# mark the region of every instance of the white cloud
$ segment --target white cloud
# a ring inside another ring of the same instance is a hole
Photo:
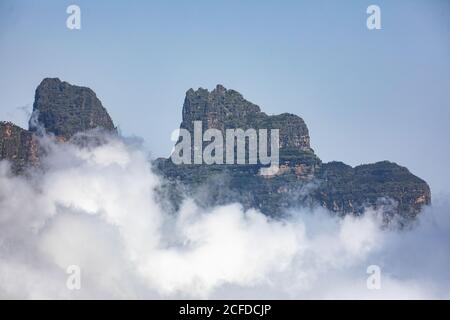
[[[0,297],[9,298],[311,298],[450,298],[450,222],[448,201],[435,201],[435,205],[425,210],[416,226],[410,230],[383,230],[376,212],[368,212],[362,217],[337,218],[322,209],[311,212],[296,210],[288,220],[273,220],[254,210],[245,211],[237,204],[213,208],[206,211],[196,206],[192,200],[186,200],[177,216],[170,215],[156,201],[154,189],[161,181],[152,173],[145,153],[136,146],[118,138],[108,138],[106,144],[82,148],[69,144],[55,144],[47,139],[49,153],[45,161],[46,173],[35,172],[28,178],[11,176],[5,162],[0,163]],[[82,269],[82,290],[72,292],[66,288],[66,267],[76,264]],[[366,268],[373,264],[381,266],[382,290],[368,290],[366,286]]]

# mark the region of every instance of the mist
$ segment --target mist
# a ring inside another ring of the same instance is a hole
[[[410,228],[384,227],[381,213],[368,209],[363,216],[339,218],[324,209],[293,209],[288,216],[278,219],[269,218],[256,210],[244,210],[238,203],[206,209],[200,207],[188,197],[175,215],[159,201],[155,190],[163,181],[152,172],[147,153],[137,140],[112,136],[102,136],[103,143],[79,144],[55,142],[51,136],[39,138],[46,151],[39,169],[31,169],[23,176],[12,176],[9,163],[0,161],[0,298],[47,299],[144,299],[183,298],[218,299],[417,299],[450,298],[450,202],[448,198],[433,199],[433,205],[426,208]],[[81,289],[71,291],[66,285],[68,277],[67,268],[73,265],[79,266],[81,271]],[[382,273],[380,289],[369,289],[367,267],[377,265]]]

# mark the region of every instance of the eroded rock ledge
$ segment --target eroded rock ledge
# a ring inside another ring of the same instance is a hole
[[[214,128],[224,131],[229,128],[280,129],[280,169],[277,174],[268,177],[259,175],[260,165],[175,165],[168,159],[157,159],[154,163],[155,170],[167,179],[159,191],[162,198],[176,210],[186,195],[193,197],[200,205],[207,206],[239,202],[246,208],[256,208],[268,215],[275,216],[282,214],[286,209],[303,206],[322,206],[339,214],[361,214],[367,207],[382,208],[388,217],[397,214],[411,220],[422,210],[423,206],[431,203],[431,193],[427,183],[397,164],[386,161],[358,166],[354,168],[340,162],[323,163],[311,147],[308,128],[301,117],[287,113],[270,116],[261,111],[260,107],[248,101],[238,92],[219,85],[213,90],[200,89],[187,91],[182,113],[183,119],[180,127],[192,131],[193,121],[203,121],[203,130]],[[88,88],[71,85],[56,78],[45,78],[37,88],[29,131],[8,122],[0,122],[0,160],[10,160],[14,172],[20,174],[26,167],[39,165],[39,146],[36,137],[43,130],[54,135],[61,141],[67,141],[77,133],[96,128],[116,133],[112,119],[92,90]]]
[[[353,168],[340,162],[323,163],[310,146],[310,138],[308,129],[303,119],[296,115],[283,113],[279,115],[269,116],[261,111],[260,107],[244,99],[241,94],[233,90],[228,90],[220,85],[210,92],[202,88],[195,91],[191,89],[187,91],[183,107],[183,118],[180,127],[189,130],[193,136],[193,121],[202,121],[204,130],[211,128],[219,129],[223,132],[229,128],[280,129],[280,169],[277,174],[266,178],[258,174],[260,165],[174,165],[170,159],[157,159],[156,167],[162,175],[169,179],[162,191],[177,208],[183,198],[181,189],[185,189],[201,204],[206,206],[236,202],[242,203],[245,208],[256,208],[269,215],[278,215],[292,207],[319,205],[339,214],[362,214],[366,208],[382,208],[388,217],[397,214],[409,219],[416,216],[421,210],[423,206],[431,203],[431,194],[428,184],[408,171],[408,169],[388,161],[358,166]]]

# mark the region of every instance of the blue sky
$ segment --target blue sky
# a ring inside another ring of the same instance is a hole
[[[22,109],[31,109],[35,88],[44,77],[58,77],[70,83],[92,87],[124,134],[142,137],[154,156],[167,156],[172,146],[169,134],[179,126],[184,95],[189,88],[205,87],[211,89],[218,83],[238,91],[269,114],[288,112],[302,116],[310,129],[312,146],[323,161],[340,160],[353,165],[388,159],[408,167],[412,172],[428,181],[434,194],[450,194],[450,128],[450,0],[344,1],[233,1],[46,1],[0,0],[0,119],[13,121],[26,128],[27,117]],[[366,9],[372,3],[381,7],[382,30],[369,31],[366,27]],[[81,7],[82,30],[66,29],[66,7],[75,3]]]

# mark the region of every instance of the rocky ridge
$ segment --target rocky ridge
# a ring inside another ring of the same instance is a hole
[[[13,173],[22,173],[28,166],[37,166],[43,150],[39,146],[37,137],[45,133],[54,135],[58,141],[68,141],[78,133],[93,129],[105,130],[116,134],[116,129],[108,113],[92,90],[86,87],[75,86],[56,78],[45,78],[36,89],[32,115],[30,117],[28,130],[21,128],[11,122],[0,122],[0,160],[4,159],[11,161]]]
[[[411,173],[407,169],[389,161],[385,161],[353,167],[340,162],[323,163],[310,146],[310,138],[308,129],[303,119],[296,115],[286,113],[270,116],[261,111],[260,107],[244,99],[242,94],[219,85],[211,92],[202,88],[195,91],[191,89],[187,91],[183,107],[183,118],[180,127],[189,130],[193,136],[193,121],[202,121],[204,131],[210,128],[219,129],[224,133],[227,128],[280,129],[280,170],[272,176],[263,176],[259,174],[260,165],[174,165],[170,159],[158,159],[155,164],[158,171],[168,179],[162,192],[171,199],[169,203],[175,203],[175,210],[183,199],[180,195],[184,189],[201,204],[206,206],[236,202],[240,202],[246,208],[257,208],[266,214],[276,216],[293,207],[313,207],[319,205],[339,214],[362,214],[366,208],[382,209],[388,218],[396,214],[409,219],[416,216],[421,210],[423,206],[431,203],[431,192],[426,182]]]
[[[238,202],[246,208],[257,208],[267,215],[278,216],[290,208],[322,206],[340,215],[351,214],[360,215],[367,208],[382,208],[388,218],[396,214],[408,219],[414,218],[424,206],[431,203],[431,193],[428,184],[408,171],[408,169],[388,161],[352,167],[340,162],[323,163],[311,147],[308,128],[302,118],[292,114],[268,115],[261,111],[260,107],[248,101],[238,92],[219,85],[210,92],[206,89],[188,90],[183,106],[181,127],[193,133],[193,121],[202,121],[203,129],[214,128],[223,131],[229,128],[280,129],[280,170],[272,176],[263,176],[259,174],[262,165],[212,165],[198,164],[176,165],[169,159],[161,158],[154,161],[154,170],[166,178],[158,193],[175,211],[186,196],[191,196],[203,207]],[[77,133],[96,128],[116,133],[116,129],[108,113],[91,89],[72,85],[55,78],[45,78],[37,88],[28,131],[8,122],[0,122],[0,159],[11,161],[14,173],[22,173],[26,167],[39,165],[39,148],[37,136],[43,131],[55,135],[59,141],[68,141]]]
[[[77,133],[96,128],[102,128],[109,131],[116,131],[114,124],[105,108],[104,108],[94,92],[90,88],[72,85],[57,78],[45,78],[37,88],[35,94],[35,100],[33,106],[33,114],[29,123],[29,130],[36,133],[41,127],[63,140],[68,140]]]

